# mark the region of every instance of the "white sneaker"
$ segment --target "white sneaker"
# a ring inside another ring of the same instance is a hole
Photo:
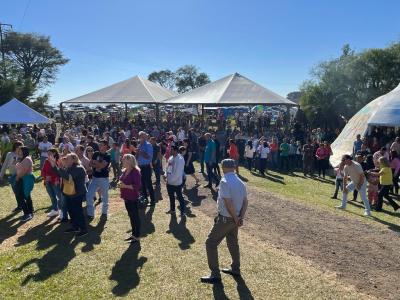
[[[63,220],[61,219],[63,219],[63,214],[62,210],[59,210],[59,219]]]
[[[55,210],[51,210],[48,214],[47,216],[49,217],[53,217],[58,216],[58,212]]]
[[[369,211],[365,211],[364,214],[364,216],[370,217],[371,216],[371,212]]]
[[[337,206],[335,206],[335,208],[343,210],[346,209],[341,205]]]

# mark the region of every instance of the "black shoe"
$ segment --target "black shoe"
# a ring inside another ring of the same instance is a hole
[[[124,239],[124,241],[132,241],[134,238],[132,235],[130,236],[129,237]]]
[[[203,188],[212,188],[212,185],[208,184],[206,185],[204,185]]]
[[[221,282],[221,278],[219,277],[207,276],[203,276],[205,277],[201,277],[200,280],[203,283],[207,283],[212,284],[219,283]]]
[[[93,221],[94,220],[94,216],[87,216],[87,219],[89,223]]]
[[[231,275],[235,277],[239,277],[241,276],[240,272],[235,272],[230,269],[226,268],[224,268],[220,270],[222,271],[220,272],[224,272],[223,273]]]
[[[21,217],[21,222],[25,222],[29,221],[34,217],[30,214],[26,214],[28,215],[23,215],[25,216]]]
[[[79,229],[71,228],[67,229],[63,232],[66,233],[79,233],[80,232]]]
[[[18,212],[22,210],[22,209],[23,208],[17,207],[12,211],[14,212]]]
[[[88,233],[88,231],[86,230],[84,231],[79,231],[76,235],[76,237],[82,237],[87,235]]]
[[[108,215],[106,214],[102,214],[100,218],[100,220],[102,220],[106,221],[108,219]]]
[[[165,213],[167,214],[175,214],[175,210],[170,210]]]
[[[331,199],[337,199],[337,197],[336,196],[332,196]]]

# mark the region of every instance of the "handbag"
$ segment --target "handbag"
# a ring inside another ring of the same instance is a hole
[[[139,209],[143,209],[147,208],[148,204],[148,199],[142,195],[141,194],[137,200],[138,206]]]
[[[69,175],[69,179],[67,180],[64,179],[63,182],[63,194],[67,195],[68,196],[72,196],[76,194],[75,184],[71,175]]]

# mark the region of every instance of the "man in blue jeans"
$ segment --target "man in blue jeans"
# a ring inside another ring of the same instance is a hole
[[[149,193],[150,201],[149,206],[155,206],[155,195],[154,190],[152,184],[152,170],[151,165],[153,157],[153,146],[147,141],[148,137],[147,132],[139,131],[139,137],[140,143],[138,147],[136,157],[139,167],[141,171],[141,182],[142,194],[146,199]]]
[[[108,151],[108,142],[102,139],[99,144],[100,151],[96,151],[93,155],[91,162],[91,165],[93,169],[93,175],[92,180],[88,188],[88,191],[86,196],[87,204],[87,214],[89,220],[93,220],[95,211],[94,204],[94,199],[96,191],[99,189],[101,194],[102,202],[102,217],[107,219],[108,209],[108,202],[109,180],[109,169],[111,158],[107,151]]]
[[[217,163],[216,151],[217,151],[215,142],[214,142],[210,133],[206,133],[205,136],[206,141],[206,145],[204,155],[204,161],[206,165],[208,180],[208,184],[203,187],[208,188],[212,188],[212,182],[215,181],[217,187],[219,184],[219,180],[217,176],[213,171],[214,168]]]

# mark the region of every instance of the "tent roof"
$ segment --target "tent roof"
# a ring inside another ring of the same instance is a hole
[[[167,99],[176,95],[176,93],[165,88],[155,83],[137,76],[128,79],[114,84],[96,91],[62,102],[67,104],[80,103],[124,103],[153,104],[161,102],[163,100]]]
[[[335,166],[339,164],[343,154],[351,154],[352,152],[354,140],[356,139],[357,134],[366,135],[369,126],[384,126],[395,127],[400,126],[400,83],[396,88],[388,93],[377,98],[367,104],[350,119],[340,134],[331,146],[333,154],[330,158],[331,165]]]
[[[14,98],[0,107],[0,124],[33,124],[50,123],[50,120],[46,117],[31,108],[18,100]]]
[[[255,105],[259,104],[268,105],[291,105],[296,106],[297,104],[267,89],[260,85],[237,73],[233,74],[185,93],[164,101],[165,104],[193,104],[216,105],[224,106],[235,105]]]
[[[376,99],[377,101],[378,99],[381,104],[377,109],[371,116],[368,121],[368,125],[377,126],[383,126],[396,127],[400,126],[400,83],[395,89],[388,93]]]

